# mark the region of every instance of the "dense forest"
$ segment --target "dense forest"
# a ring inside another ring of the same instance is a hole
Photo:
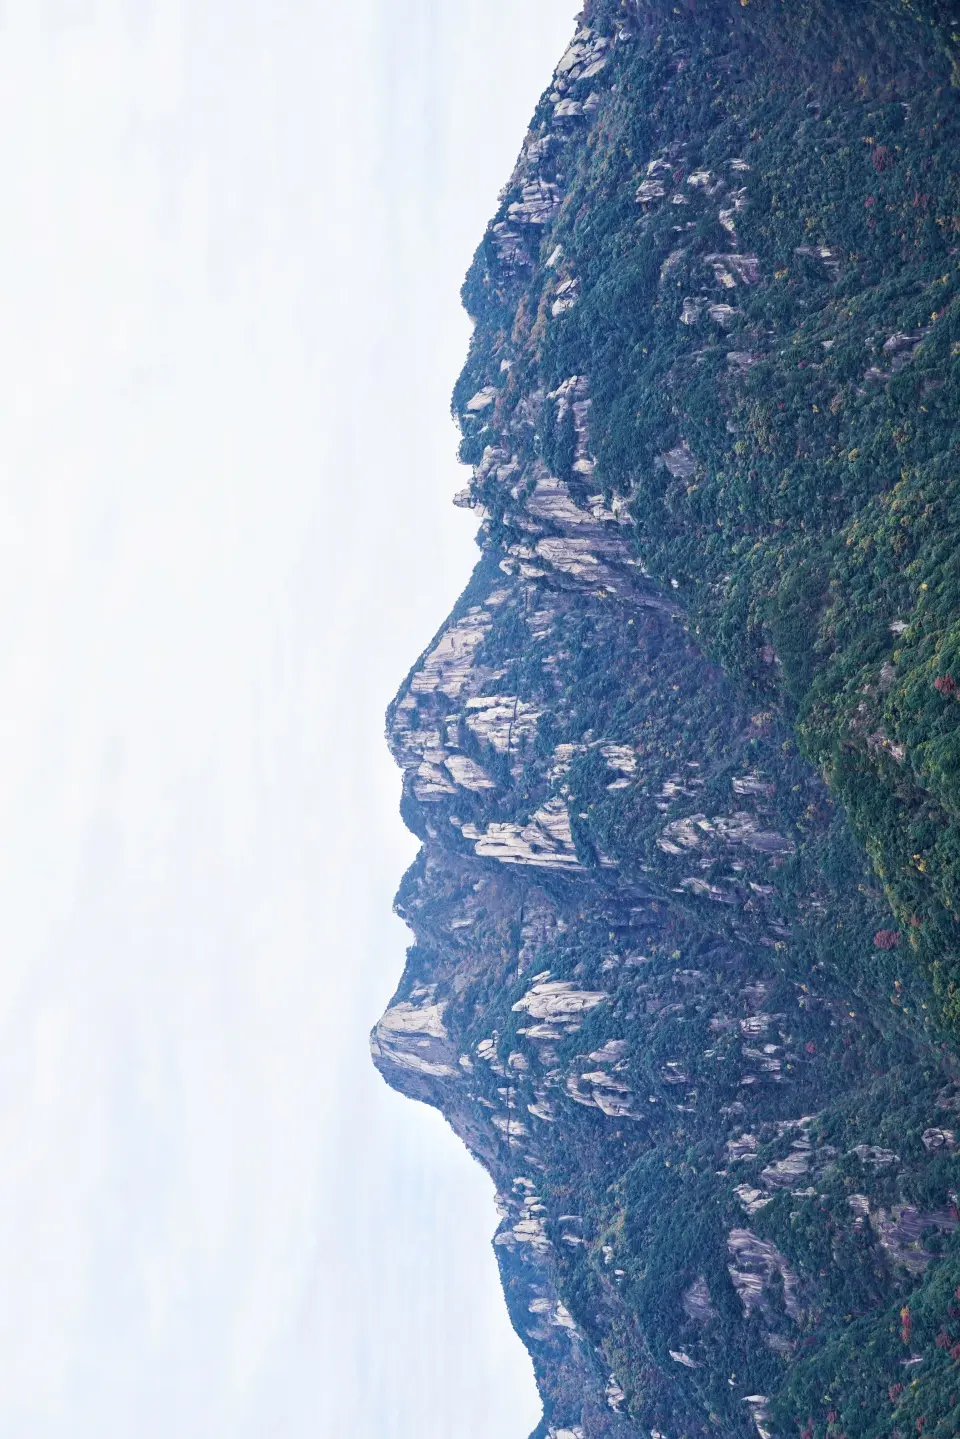
[[[388,739],[404,774],[403,815],[424,845],[396,900],[415,937],[397,996],[373,1033],[374,1058],[390,1084],[439,1108],[497,1183],[503,1221],[494,1240],[512,1318],[534,1359],[545,1415],[536,1439],[691,1439],[695,1435],[868,1439],[960,1433],[960,176],[960,16],[937,0],[687,0],[590,3],[540,105],[462,290],[475,332],[453,402],[471,480],[456,501],[477,513],[481,560],[457,607],[410,672],[388,714]]]

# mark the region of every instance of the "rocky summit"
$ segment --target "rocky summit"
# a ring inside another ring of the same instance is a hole
[[[511,1318],[533,1359],[545,1413],[534,1439],[772,1439],[960,1435],[960,240],[960,16],[937,0],[598,0],[588,5],[543,97],[462,290],[475,330],[453,402],[472,479],[455,501],[478,516],[480,560],[458,604],[404,682],[387,715],[387,739],[403,775],[402,816],[423,845],[396,898],[414,939],[397,995],[371,1035],[374,1061],[392,1087],[436,1107],[496,1183],[501,1219],[494,1241]]]

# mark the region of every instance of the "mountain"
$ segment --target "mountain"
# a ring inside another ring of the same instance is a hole
[[[387,712],[387,738],[403,774],[402,816],[423,845],[396,898],[414,937],[398,992],[371,1036],[375,1064],[395,1089],[438,1108],[496,1183],[502,1220],[494,1241],[512,1321],[532,1355],[545,1412],[535,1439],[960,1435],[960,324],[960,32],[954,7],[929,0],[686,0],[589,3],[544,95],[462,290],[475,332],[453,402],[472,479],[456,501],[478,515],[480,561],[460,600]]]

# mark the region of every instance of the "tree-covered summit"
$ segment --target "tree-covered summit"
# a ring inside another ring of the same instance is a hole
[[[900,0],[612,4],[589,5],[540,105],[462,291],[476,329],[453,400],[483,554],[469,589],[390,707],[387,734],[404,774],[404,814],[424,846],[397,899],[416,937],[397,997],[373,1036],[377,1062],[392,1084],[439,1107],[496,1180],[504,1219],[496,1241],[511,1314],[535,1361],[550,1439],[691,1439],[694,1434],[860,1439],[960,1432],[960,580],[960,386],[960,95],[953,7]]]

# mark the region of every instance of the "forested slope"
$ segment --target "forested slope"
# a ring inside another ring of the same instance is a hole
[[[404,815],[424,846],[397,899],[417,938],[395,1001],[374,1032],[374,1056],[390,1083],[439,1107],[498,1183],[504,1217],[496,1242],[514,1323],[532,1350],[551,1436],[960,1434],[960,1268],[956,1114],[960,1104],[960,560],[956,540],[960,508],[960,107],[951,6],[895,1],[714,3],[589,5],[532,126],[463,289],[476,329],[454,399],[483,553],[470,587],[390,707],[387,736],[404,771]]]

